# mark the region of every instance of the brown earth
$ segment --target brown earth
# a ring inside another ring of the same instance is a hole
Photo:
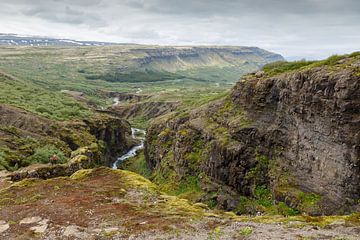
[[[165,195],[159,191],[155,185],[138,175],[126,171],[101,168],[90,170],[82,170],[69,177],[54,178],[49,180],[27,179],[0,189],[0,239],[260,239],[358,239],[360,231],[358,216],[322,218],[315,218],[295,217],[291,218],[271,217],[259,217],[255,218],[239,217],[229,213],[208,211],[203,205],[192,205],[186,200]]]

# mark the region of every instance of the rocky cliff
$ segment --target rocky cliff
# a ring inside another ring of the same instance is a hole
[[[254,67],[258,67],[267,63],[284,60],[282,56],[256,47],[223,47],[215,46],[203,47],[191,46],[189,47],[139,47],[130,49],[130,52],[139,54],[140,53],[145,56],[136,60],[140,68],[153,68],[159,70],[163,70],[171,72],[196,68],[201,67],[220,67],[239,66],[237,67],[248,65]]]
[[[130,126],[128,122],[119,118],[106,115],[107,114],[96,114],[90,119],[66,121],[62,122],[48,119],[20,109],[6,105],[0,105],[0,149],[1,157],[0,168],[5,168],[9,170],[16,170],[17,168],[24,167],[32,163],[27,160],[40,148],[50,145],[62,152],[66,157],[70,157],[71,153],[80,148],[97,145],[98,157],[93,159],[95,164],[109,165],[115,160],[117,156],[128,150],[132,145]]]
[[[328,214],[349,212],[356,209],[360,195],[360,68],[360,56],[356,53],[348,56],[335,57],[319,62],[284,63],[264,68],[264,71],[244,76],[231,91],[230,96],[178,116],[174,114],[155,121],[148,131],[145,149],[146,162],[155,172],[155,181],[163,184],[164,180],[175,182],[188,182],[189,178],[194,179],[199,188],[200,194],[196,196],[195,201],[202,200],[222,208],[234,210],[240,213],[284,211],[288,214],[303,212],[311,214]]]

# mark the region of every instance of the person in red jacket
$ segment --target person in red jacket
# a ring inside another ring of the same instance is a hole
[[[57,163],[58,158],[54,153],[49,159],[51,164],[53,165]]]

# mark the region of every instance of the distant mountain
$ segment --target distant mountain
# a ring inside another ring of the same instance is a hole
[[[96,46],[113,45],[117,43],[104,42],[88,41],[79,41],[68,39],[60,39],[47,37],[33,36],[27,36],[12,34],[4,34],[0,33],[0,46],[5,46],[3,45],[12,46]]]

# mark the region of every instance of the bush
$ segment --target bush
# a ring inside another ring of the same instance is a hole
[[[5,155],[1,150],[0,153],[0,170],[9,170],[9,168],[10,168],[8,163],[5,159]]]
[[[55,147],[51,145],[47,145],[42,147],[36,148],[34,154],[25,159],[24,163],[27,165],[33,164],[36,163],[41,163],[45,164],[49,163],[50,160],[49,160],[52,155],[56,155],[58,159],[56,162],[57,163],[64,163],[68,160],[67,159],[61,151]]]

